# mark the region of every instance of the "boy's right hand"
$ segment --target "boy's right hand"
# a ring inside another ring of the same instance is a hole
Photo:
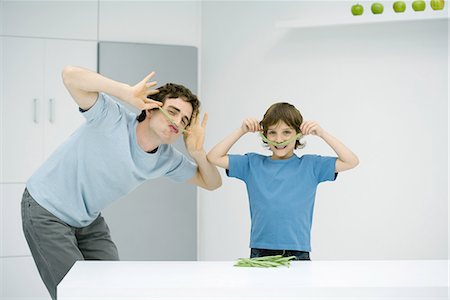
[[[261,130],[262,130],[258,120],[254,118],[248,118],[244,120],[241,126],[241,129],[244,134],[250,132],[257,132]]]
[[[141,81],[135,85],[130,87],[129,93],[127,95],[123,100],[140,110],[150,110],[162,106],[162,103],[148,98],[147,97],[151,95],[157,94],[160,90],[152,89],[157,83],[156,81],[148,82],[156,73],[152,72],[148,75]]]

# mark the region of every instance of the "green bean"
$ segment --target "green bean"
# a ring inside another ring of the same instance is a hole
[[[264,268],[284,266],[289,267],[290,265],[290,261],[296,258],[295,256],[284,257],[281,255],[275,255],[271,256],[268,256],[252,258],[239,258],[237,262],[233,265],[239,267],[264,267]]]

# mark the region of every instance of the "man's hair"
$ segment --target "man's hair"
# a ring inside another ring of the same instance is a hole
[[[187,88],[182,85],[172,83],[168,83],[156,89],[160,91],[156,94],[147,97],[150,99],[164,103],[165,103],[166,99],[173,98],[180,98],[187,102],[191,104],[193,111],[190,119],[189,120],[188,127],[190,124],[192,119],[199,114],[200,102],[195,94],[194,94]],[[138,122],[142,122],[146,117],[146,112],[144,109],[137,118]]]
[[[303,122],[303,118],[300,112],[294,105],[284,102],[280,102],[274,104],[270,106],[264,115],[262,121],[260,121],[260,126],[262,127],[264,136],[267,136],[267,132],[270,126],[277,125],[281,120],[287,125],[293,128],[298,134],[300,131],[300,126]],[[301,143],[297,139],[294,149],[303,148],[305,145]]]

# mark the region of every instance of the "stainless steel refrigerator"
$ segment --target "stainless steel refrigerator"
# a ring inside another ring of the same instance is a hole
[[[110,228],[112,237],[118,248],[121,260],[197,260],[197,187],[183,183],[178,183],[165,178],[160,178],[153,180],[149,180],[125,197],[119,200],[102,212]],[[157,72],[154,79],[158,81],[158,86],[171,82],[186,85],[193,93],[197,93],[198,68],[197,61],[197,48],[188,46],[109,42],[100,42],[98,46],[98,72],[110,78],[133,85],[140,81],[151,71]],[[174,146],[183,152],[187,153],[181,137]]]

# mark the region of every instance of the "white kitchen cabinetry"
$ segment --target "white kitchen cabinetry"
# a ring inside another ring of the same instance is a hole
[[[23,191],[25,184],[0,184],[0,210],[1,208],[0,223],[0,297],[1,300],[34,299],[50,300],[50,297],[41,279],[29,250],[23,234],[20,213],[21,215],[20,205]]]
[[[2,22],[0,22],[3,27],[3,34],[9,36],[73,39],[86,40],[97,40],[98,9],[99,5],[98,1],[87,0],[89,1],[0,1],[3,11]]]
[[[25,182],[50,154],[60,144],[84,121],[79,111],[77,106],[65,88],[61,78],[61,71],[65,65],[76,65],[85,67],[93,70],[97,70],[97,43],[93,41],[80,41],[57,39],[23,38],[19,37],[2,37],[0,47],[1,71],[0,94],[0,137],[1,141],[0,162],[0,284],[0,299],[50,299],[32,258],[22,231],[20,205]]]
[[[2,153],[3,157],[1,182],[6,183],[20,183],[25,182],[51,152],[83,122],[83,118],[79,113],[76,105],[62,83],[61,72],[64,66],[69,64],[81,66],[95,70],[97,65],[97,57],[96,42],[48,39],[5,37],[3,41],[3,91],[1,116],[2,122]]]
[[[7,258],[0,258],[0,276],[1,280],[0,297],[1,300],[23,300],[27,299],[32,300],[52,300],[45,286],[40,277],[32,257],[9,257]]]
[[[31,254],[24,236],[22,228],[21,211],[21,200],[25,185],[23,184],[1,184],[0,195],[0,238],[1,242],[0,247],[0,257],[31,256]]]

